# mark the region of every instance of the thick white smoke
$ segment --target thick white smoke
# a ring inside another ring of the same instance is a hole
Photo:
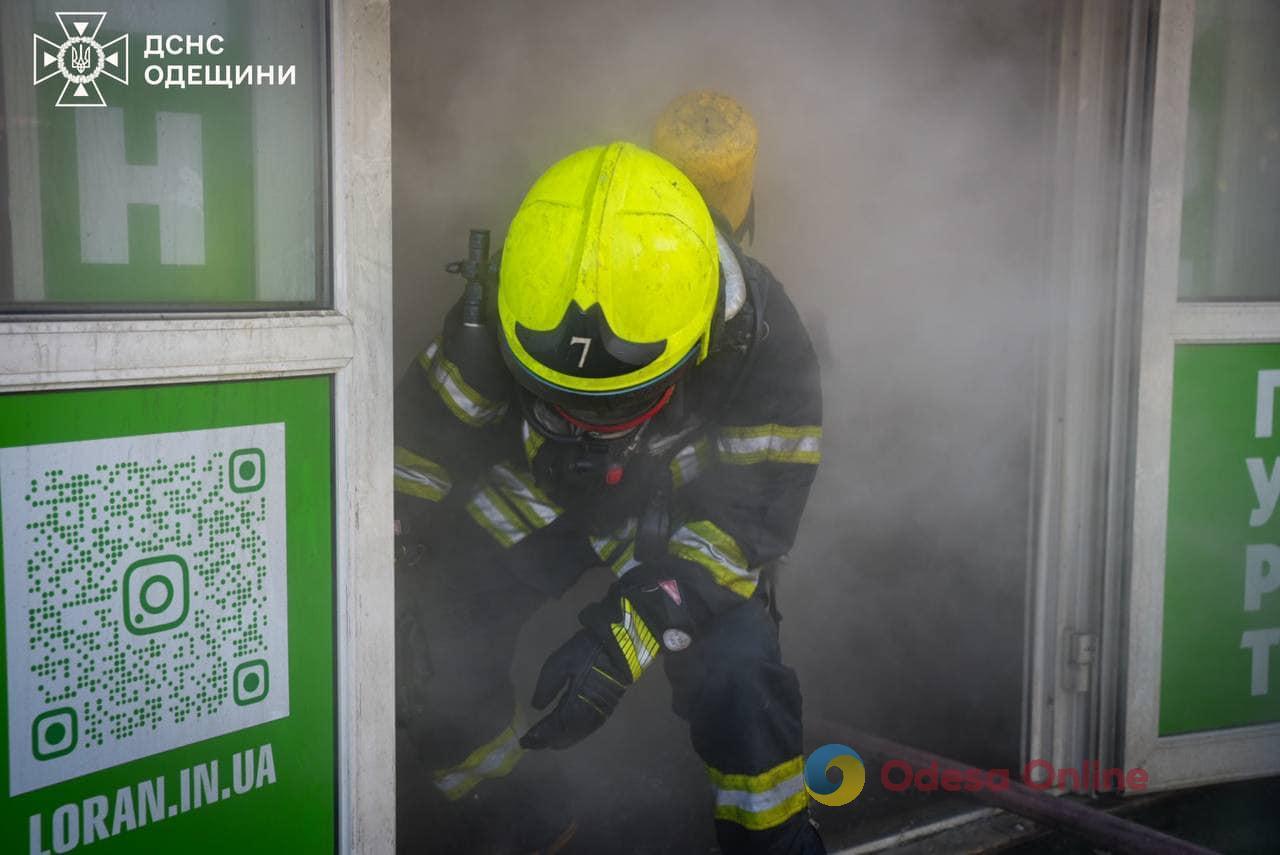
[[[1019,739],[1031,446],[1039,335],[1047,321],[1042,265],[1057,26],[1055,6],[1020,2],[553,2],[396,5],[393,13],[396,359],[403,366],[433,334],[458,288],[441,267],[464,254],[467,227],[490,226],[498,243],[526,188],[545,167],[573,149],[619,137],[646,144],[652,120],[669,99],[693,88],[718,88],[750,108],[760,128],[756,241],[748,250],[775,270],[806,318],[823,362],[827,417],[823,467],[782,588],[784,656],[800,671],[809,717],[842,721],[986,765],[1016,765]],[[652,851],[687,851],[679,841],[710,839],[709,802],[683,726],[666,708],[665,678],[655,674],[630,697],[615,722],[563,761],[583,780],[579,802],[621,832],[654,840]],[[574,626],[572,602],[539,616],[516,672],[522,680]],[[813,729],[813,745],[836,737]]]

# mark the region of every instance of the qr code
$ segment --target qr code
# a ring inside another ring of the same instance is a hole
[[[288,684],[284,425],[278,423],[0,449],[0,518],[2,522],[10,795],[16,795],[91,772],[289,715]]]

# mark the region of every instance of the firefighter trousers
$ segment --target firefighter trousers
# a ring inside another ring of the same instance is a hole
[[[397,641],[398,831],[401,852],[490,852],[514,845],[528,849],[547,845],[570,820],[549,807],[546,793],[565,792],[563,781],[554,779],[554,764],[538,762],[537,777],[522,769],[518,739],[529,722],[514,720],[517,703],[509,673],[521,627],[550,595],[518,581],[497,562],[472,560],[425,561],[397,568]],[[763,598],[753,598],[723,613],[699,629],[695,643],[683,652],[662,654],[676,713],[688,723],[693,747],[706,766],[714,794],[714,816],[721,852],[809,855],[826,851],[809,821],[803,771],[800,691],[795,673],[781,662],[777,626]],[[520,826],[528,837],[512,842],[509,837]]]

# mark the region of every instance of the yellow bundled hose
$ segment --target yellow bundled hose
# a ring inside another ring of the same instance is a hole
[[[742,231],[751,210],[758,132],[754,119],[741,104],[729,96],[708,89],[681,95],[665,107],[654,125],[652,147],[655,152],[678,167],[692,181],[709,205],[726,218],[735,233]]]

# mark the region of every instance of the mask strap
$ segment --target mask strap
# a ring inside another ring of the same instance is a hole
[[[557,414],[571,424],[584,431],[596,433],[621,433],[630,430],[652,418],[668,404],[675,390],[674,383],[663,394],[654,405],[644,412],[630,420],[621,424],[599,425],[583,421],[574,417],[558,405],[554,405]]]

